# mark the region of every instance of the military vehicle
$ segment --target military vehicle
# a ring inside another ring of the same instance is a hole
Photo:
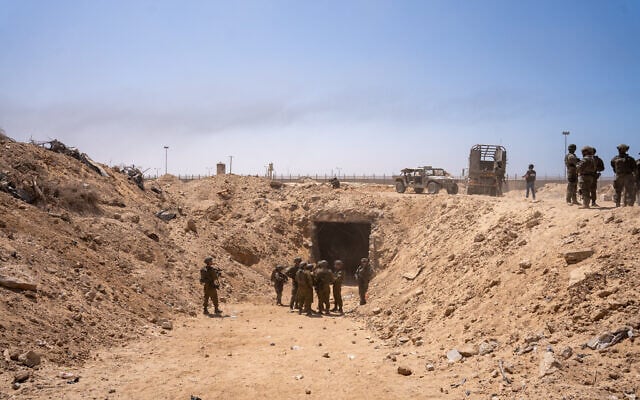
[[[441,168],[434,168],[429,166],[414,168],[406,168],[401,170],[401,175],[395,178],[395,188],[398,193],[404,193],[408,187],[411,187],[415,193],[423,193],[425,189],[430,194],[437,194],[441,189],[445,189],[450,194],[457,194],[458,190],[458,185],[451,175]]]
[[[502,175],[506,177],[507,154],[506,150],[503,146],[497,145],[476,144],[471,148],[469,158],[469,165],[467,177],[467,194],[478,194],[494,196],[498,196],[498,177],[497,168],[502,168]]]

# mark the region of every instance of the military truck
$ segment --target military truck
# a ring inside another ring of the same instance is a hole
[[[479,194],[484,195],[497,196],[499,191],[498,184],[499,175],[506,176],[507,154],[506,150],[503,146],[497,145],[476,144],[471,148],[469,158],[469,166],[467,176],[467,194]]]
[[[406,168],[401,170],[401,175],[395,177],[395,188],[398,193],[404,193],[408,187],[411,187],[415,193],[423,193],[425,189],[430,194],[437,194],[441,189],[445,189],[450,194],[457,194],[458,190],[457,182],[451,176],[448,172],[441,168],[435,168],[428,166],[415,168]]]

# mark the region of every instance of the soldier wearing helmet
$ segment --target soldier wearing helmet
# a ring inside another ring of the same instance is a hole
[[[368,290],[369,282],[372,278],[373,272],[367,258],[362,258],[359,265],[356,270],[355,275],[356,280],[358,283],[359,294],[360,300],[360,305],[366,305],[366,294]]]
[[[536,172],[533,164],[529,164],[528,169],[523,176],[525,180],[526,184],[526,192],[525,197],[528,198],[531,191],[533,201],[535,201],[536,197],[535,186],[536,176]]]
[[[222,273],[220,269],[213,266],[213,258],[209,256],[204,259],[205,266],[200,269],[200,281],[203,285],[204,298],[203,303],[203,312],[205,315],[209,315],[208,306],[209,299],[211,299],[214,306],[214,313],[219,314],[222,312],[219,308],[217,290],[219,287],[219,279]]]
[[[629,146],[625,144],[621,144],[617,146],[619,154],[611,159],[611,165],[615,174],[614,185],[615,192],[614,199],[617,208],[620,206],[622,197],[624,191],[624,206],[633,206],[635,199],[635,189],[634,174],[637,168],[636,161],[630,156],[627,153]]]
[[[583,204],[581,208],[590,208],[591,190],[596,174],[596,163],[593,157],[593,148],[589,146],[584,146],[581,150],[583,157],[578,163],[576,167],[578,175],[579,190],[582,197]]]
[[[591,205],[593,207],[599,207],[596,202],[597,194],[598,180],[601,176],[601,172],[604,171],[605,167],[603,160],[595,154],[597,152],[596,148],[592,147],[593,155],[594,160],[596,164],[596,174],[590,191]]]
[[[340,260],[334,260],[334,279],[333,288],[334,308],[330,311],[336,311],[343,315],[343,302],[341,292],[341,290],[344,279],[343,262]]]
[[[296,275],[296,280],[298,284],[298,297],[300,304],[299,315],[304,311],[308,317],[312,315],[311,305],[313,302],[313,279],[312,270],[314,265],[310,263],[308,264],[301,265]]]
[[[281,301],[284,284],[288,281],[288,277],[284,272],[284,266],[278,264],[272,272],[270,279],[274,286],[276,293],[276,305],[283,305]]]
[[[565,163],[567,174],[567,179],[568,181],[566,195],[566,200],[569,205],[578,204],[577,197],[577,186],[578,182],[577,165],[580,160],[575,154],[576,148],[577,148],[575,144],[570,144],[568,147],[568,152],[565,157]]]
[[[291,279],[292,283],[290,304],[289,305],[291,310],[295,308],[301,308],[298,299],[298,284],[296,278],[296,274],[300,268],[302,260],[299,256],[294,259],[294,265],[288,268],[285,273]]]
[[[331,285],[334,281],[334,276],[328,268],[329,264],[326,260],[322,260],[317,263],[317,268],[314,272],[314,278],[317,289],[318,299],[318,308],[320,315],[324,311],[327,315],[330,314],[330,293]]]

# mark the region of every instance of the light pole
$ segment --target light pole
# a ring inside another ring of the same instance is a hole
[[[211,176],[212,167],[206,167],[208,175],[209,176]]]
[[[229,174],[233,173],[232,172],[232,163],[233,157],[234,156],[230,155],[228,156],[230,160],[229,163]]]
[[[567,137],[569,136],[570,132],[568,131],[563,131],[562,134],[564,137],[564,154],[566,158],[567,150]],[[565,180],[567,177],[567,172],[565,167],[564,172]]]
[[[169,147],[168,146],[164,146],[165,152],[165,175],[169,174],[168,173],[168,151]]]

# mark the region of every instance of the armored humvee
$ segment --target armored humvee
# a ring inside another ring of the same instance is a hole
[[[503,146],[497,145],[490,145],[478,144],[471,147],[469,158],[469,167],[467,177],[467,194],[480,194],[494,196],[498,195],[498,179],[501,179],[506,174],[507,156],[506,150]]]
[[[401,175],[395,178],[395,188],[398,193],[404,193],[408,187],[412,187],[415,193],[423,193],[426,188],[427,193],[434,194],[438,193],[441,189],[445,189],[450,194],[457,194],[458,190],[458,185],[451,175],[441,168],[434,168],[429,166],[414,168],[406,168],[401,170]]]

